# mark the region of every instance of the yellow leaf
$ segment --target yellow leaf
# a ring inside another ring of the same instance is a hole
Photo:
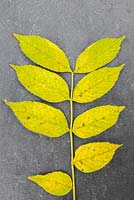
[[[101,169],[107,165],[112,159],[114,155],[116,150],[122,146],[122,144],[114,144],[107,142],[92,142],[94,143],[90,143],[83,145],[82,145],[76,150],[74,159],[73,163],[77,169],[85,173],[89,173],[94,172]]]
[[[34,62],[44,67],[54,71],[61,72],[71,72],[71,68],[70,67],[69,62],[65,54],[58,46],[47,39],[39,36],[33,35],[22,35],[14,33],[14,37],[18,40],[20,47],[24,54]]]
[[[101,97],[109,91],[115,84],[118,79],[120,72],[124,66],[124,63],[123,65],[116,67],[111,68],[107,67],[102,68],[90,73],[80,80],[74,89],[73,96],[73,100],[79,103],[82,103],[91,102]]]
[[[67,84],[64,79],[55,73],[41,68],[36,66],[31,65],[17,66],[11,64],[10,66],[17,72],[18,78],[19,80],[26,89],[41,98],[50,102],[61,102],[69,99],[69,89]]]
[[[15,115],[18,119],[23,125],[23,126],[32,131],[49,137],[58,137],[64,135],[67,131],[68,133],[68,125],[65,117],[63,113],[59,109],[53,108],[53,107],[43,103],[31,101],[14,102],[10,102],[6,100],[5,99],[5,103],[11,108]]]
[[[81,138],[88,138],[100,134],[109,128],[116,124],[117,121],[120,113],[122,111],[125,109],[125,106],[121,106],[105,105],[106,106],[101,106],[90,109],[81,114],[74,120],[73,131],[75,135]]]
[[[44,190],[53,195],[59,196],[63,196],[69,193],[72,189],[72,181],[69,175],[65,173],[58,171],[56,172],[52,172],[45,175],[40,175],[32,176],[28,177],[28,179],[34,182],[44,189]]]
[[[112,61],[117,55],[120,49],[120,46],[122,42],[125,38],[125,36],[123,36],[119,38],[104,38],[100,40],[97,41],[83,51],[79,56],[76,62],[75,74],[76,73],[85,73],[93,71],[96,69],[101,67]]]

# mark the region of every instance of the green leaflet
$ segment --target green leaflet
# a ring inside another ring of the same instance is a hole
[[[62,111],[44,103],[32,101],[12,102],[5,100],[5,103],[10,107],[17,118],[27,129],[42,135],[50,137],[59,137],[69,132],[70,136],[71,168],[72,176],[72,180],[67,173],[60,171],[56,171],[43,175],[30,176],[27,178],[41,187],[47,192],[53,195],[59,196],[63,196],[67,194],[72,190],[73,194],[73,200],[77,200],[76,194],[75,171],[75,167],[82,172],[87,173],[94,172],[103,168],[112,160],[116,150],[122,146],[122,144],[115,144],[108,142],[95,142],[82,145],[75,151],[75,157],[74,154],[74,142],[73,133],[80,138],[89,138],[100,134],[114,125],[115,125],[118,120],[120,113],[124,110],[125,106],[105,105],[96,107],[88,110],[82,113],[73,120],[73,102],[82,103],[91,102],[101,97],[111,90],[117,81],[120,73],[124,66],[124,64],[116,67],[103,67],[113,60],[118,54],[125,36],[117,38],[104,38],[97,41],[83,51],[78,57],[76,61],[75,71],[73,73],[70,67],[69,62],[65,54],[58,46],[47,39],[36,35],[27,35],[13,34],[18,41],[21,49],[27,57],[40,66],[28,65],[19,66],[11,64],[11,67],[17,72],[18,79],[27,90],[46,101],[51,102],[62,102],[68,100],[70,105],[70,123],[68,128],[67,119]],[[71,83],[70,92],[67,84],[63,78],[57,74],[48,70],[50,70],[57,72],[70,72],[71,76]],[[74,88],[74,76],[77,73],[88,73],[85,77],[80,80]]]
[[[17,102],[10,102],[6,100],[5,99],[5,103],[11,108],[15,115],[18,119],[23,125],[23,126],[32,131],[49,137],[58,137],[64,135],[67,131],[68,133],[68,127],[66,119],[64,115],[60,110],[46,104],[38,102],[27,101]]]
[[[51,102],[61,102],[69,99],[69,89],[67,84],[64,79],[55,73],[49,71],[36,66],[31,65],[17,66],[10,64],[10,65],[17,73],[18,78],[21,83],[27,90],[43,99],[48,101]]]
[[[125,36],[123,36],[119,38],[104,38],[100,40],[97,41],[87,48],[81,53],[77,59],[76,64],[75,73],[85,73],[93,71],[107,64],[113,60],[117,55],[120,49],[120,46],[122,42],[125,38]]]

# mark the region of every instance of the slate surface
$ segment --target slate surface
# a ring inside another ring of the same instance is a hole
[[[102,98],[92,103],[82,105],[74,104],[74,116],[91,107],[98,105],[109,104],[126,105],[127,109],[122,113],[117,125],[107,131],[102,135],[86,140],[82,140],[75,137],[75,148],[81,144],[92,141],[108,141],[125,144],[123,148],[117,153],[113,161],[104,169],[95,173],[89,174],[83,174],[76,170],[77,184],[77,200],[133,200],[134,192],[134,120],[134,24],[134,0],[128,0],[60,0],[2,0],[0,3],[0,200],[72,200],[72,194],[62,197],[55,197],[48,194],[31,182],[27,180],[27,176],[39,173],[47,173],[48,171],[59,170],[70,172],[70,155],[69,134],[57,139],[52,139],[32,133],[21,126],[8,107],[2,102],[5,97],[12,101],[31,100],[41,100],[27,92],[18,82],[14,71],[9,67],[8,63],[19,64],[31,63],[21,52],[16,41],[12,36],[13,32],[25,34],[37,34],[48,38],[60,46],[66,53],[70,60],[72,67],[78,55],[83,49],[93,42],[103,37],[118,37],[124,34],[127,36],[119,56],[110,65],[117,65],[125,63],[126,65],[116,86],[106,95]],[[69,106],[67,102],[53,105],[60,108],[65,112],[69,120]],[[70,83],[70,76],[63,74],[66,80]],[[80,77],[78,76],[74,78],[77,83]]]

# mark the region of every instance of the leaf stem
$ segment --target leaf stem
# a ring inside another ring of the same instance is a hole
[[[70,97],[71,95],[70,100],[70,137],[71,153],[71,166],[72,174],[73,190],[73,200],[76,200],[76,194],[75,179],[75,171],[73,163],[74,153],[74,143],[72,130],[73,122],[73,99],[72,101],[73,97],[73,93],[74,77],[74,72],[71,72],[71,92]]]

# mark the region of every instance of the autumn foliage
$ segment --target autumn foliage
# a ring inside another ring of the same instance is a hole
[[[104,38],[95,42],[83,51],[77,58],[75,69],[73,72],[65,53],[58,46],[47,39],[36,35],[24,35],[14,34],[14,36],[18,41],[21,49],[24,54],[37,65],[25,65],[19,66],[11,64],[10,65],[15,71],[20,82],[28,91],[46,101],[54,103],[57,102],[70,101],[70,123],[69,125],[63,112],[59,109],[41,102],[33,101],[11,102],[5,99],[5,103],[11,108],[15,115],[25,128],[36,133],[49,137],[59,137],[69,132],[70,134],[71,160],[72,177],[63,171],[56,171],[43,175],[29,176],[28,179],[36,183],[49,193],[59,196],[67,195],[72,189],[73,193],[73,200],[76,200],[75,168],[85,173],[90,173],[101,169],[107,165],[112,159],[116,150],[120,148],[123,144],[115,144],[108,142],[94,142],[82,145],[75,151],[73,134],[80,138],[89,138],[101,134],[106,130],[115,125],[121,112],[124,110],[125,106],[109,105],[104,105],[92,108],[80,114],[74,120],[73,115],[73,103],[76,102],[81,104],[84,103],[91,102],[101,97],[111,90],[118,79],[120,73],[124,66],[124,64],[112,67],[105,66],[117,56],[122,42],[125,38],[125,36],[118,38]],[[65,80],[55,72],[67,72],[71,74],[71,88],[69,88]],[[85,73],[85,76],[74,86],[74,76],[78,73]]]

